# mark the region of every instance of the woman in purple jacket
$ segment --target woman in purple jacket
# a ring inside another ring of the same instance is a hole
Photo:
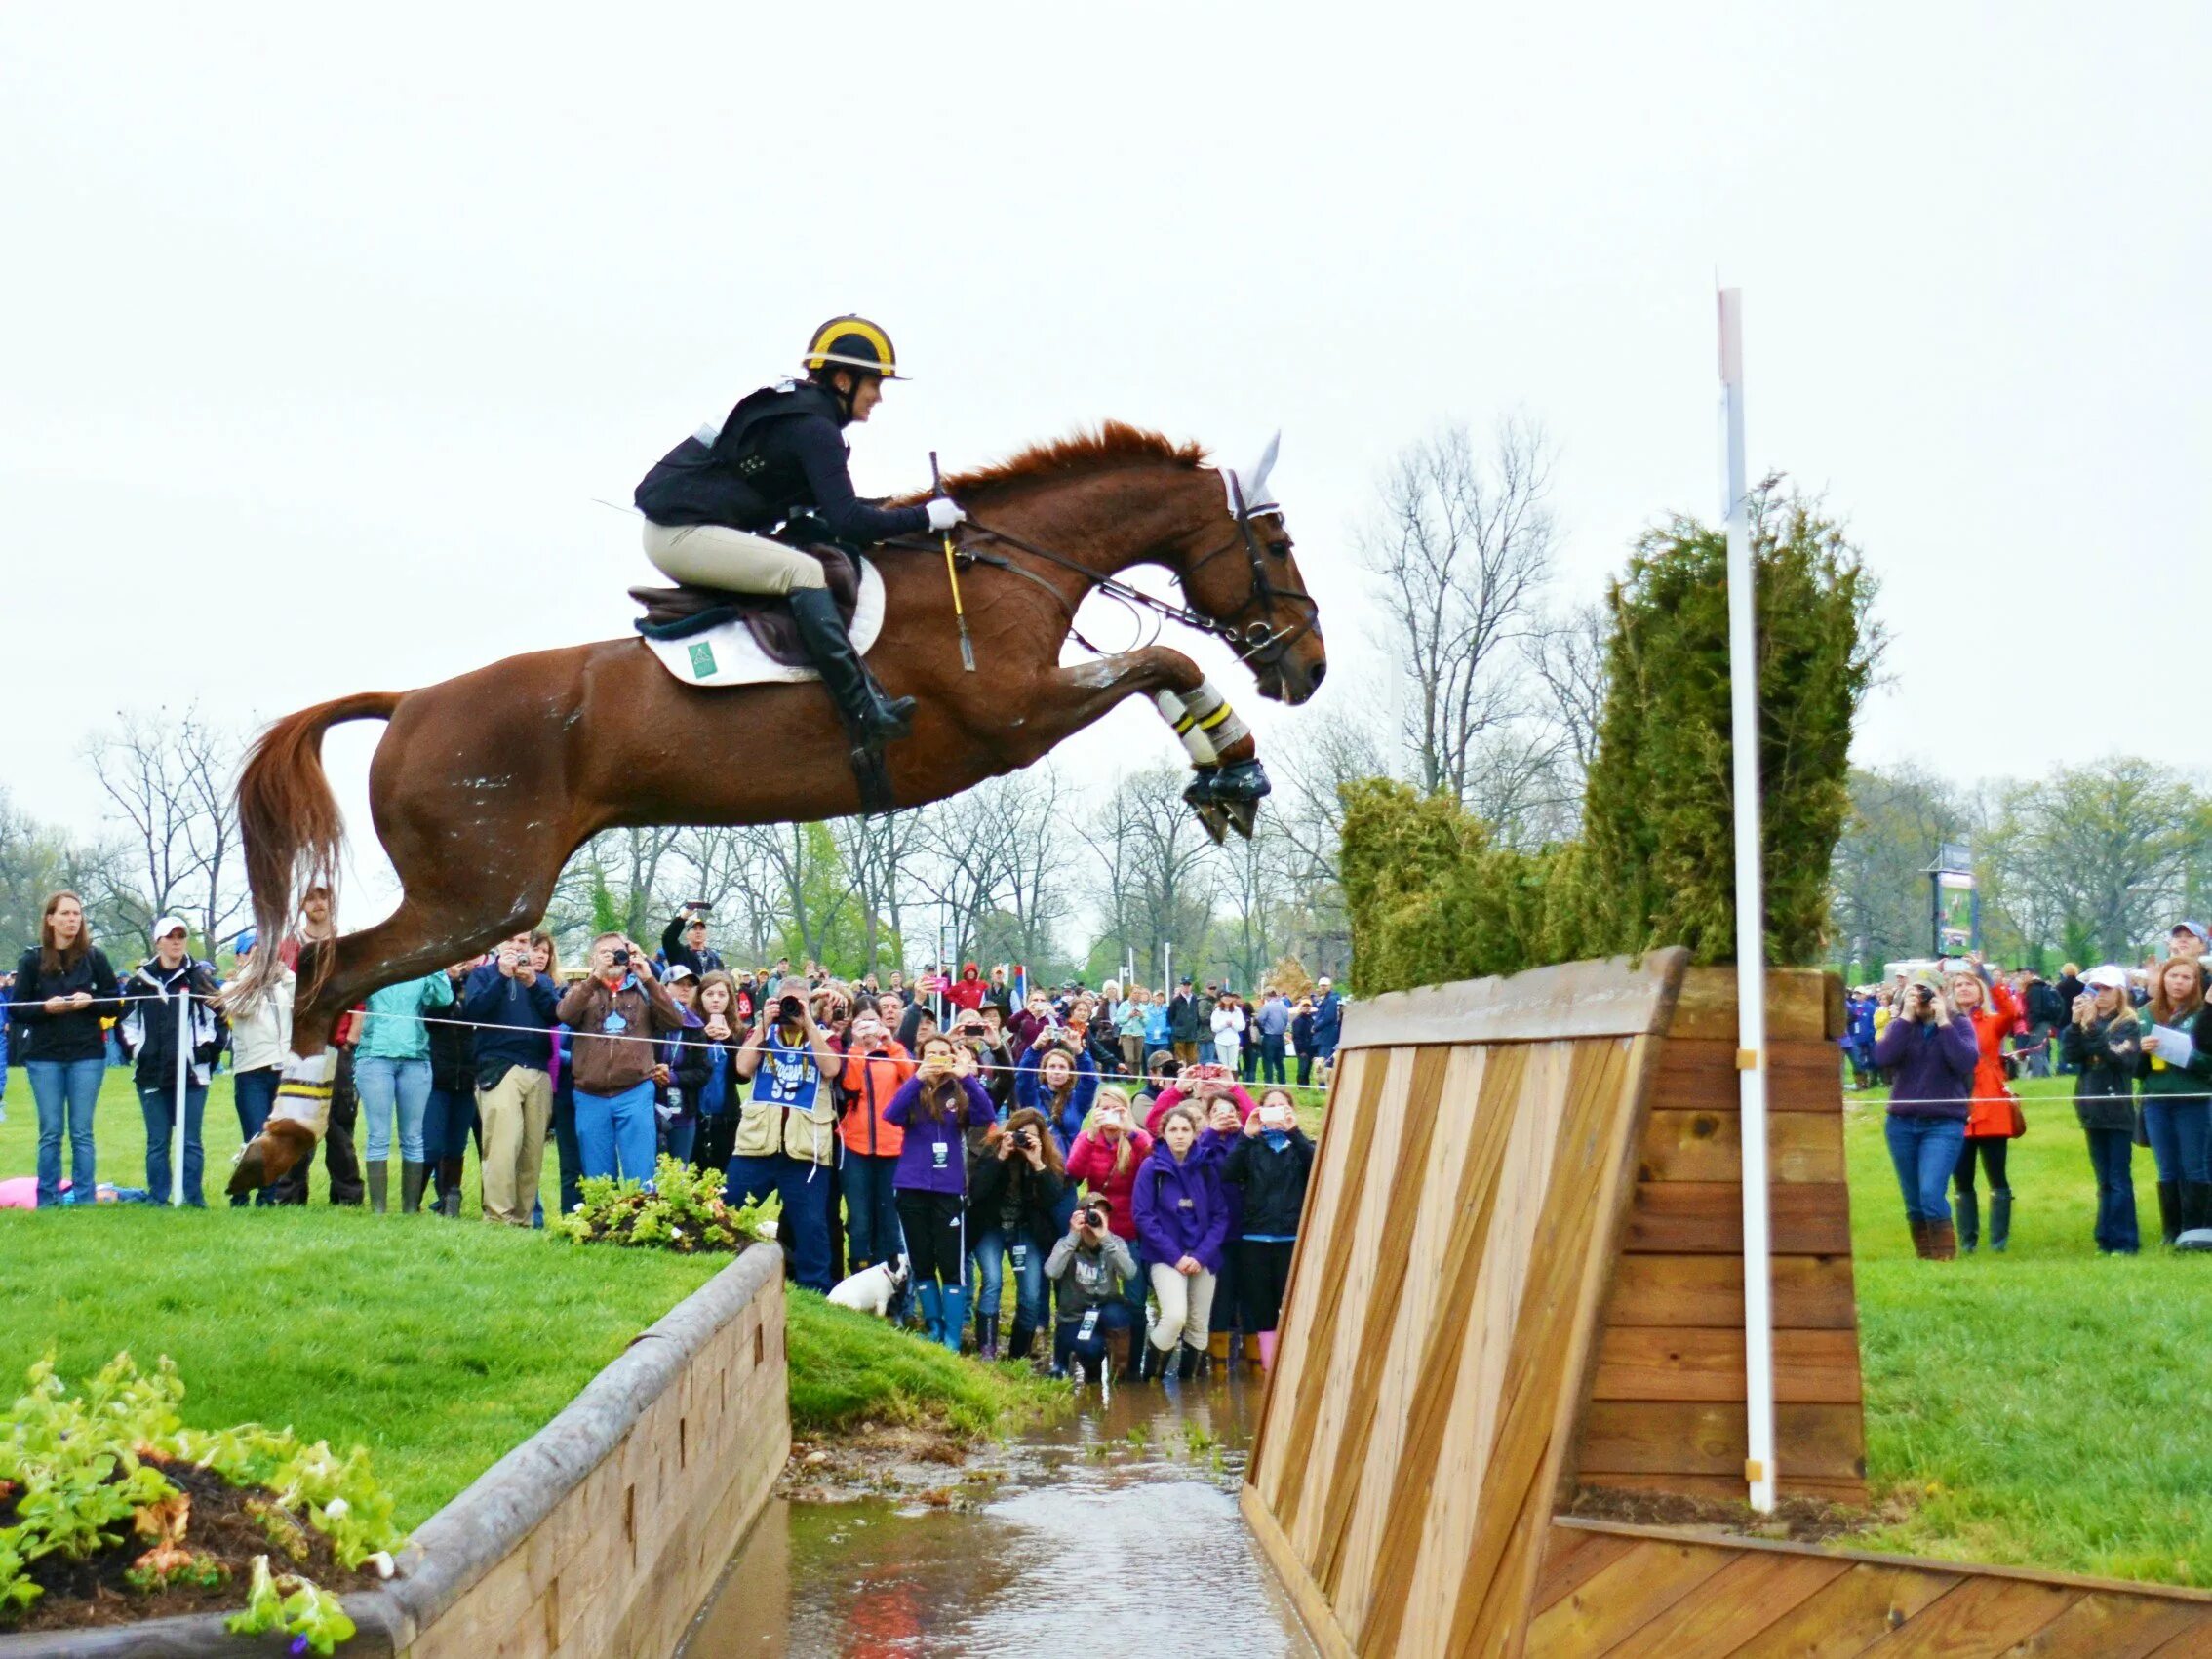
[[[976,1076],[973,1050],[941,1034],[922,1042],[919,1070],[898,1088],[883,1111],[884,1120],[905,1131],[892,1181],[915,1290],[931,1339],[958,1353],[967,1317],[966,1200],[967,1129],[994,1124],[995,1108]]]
[[[1162,1120],[1160,1138],[1133,1181],[1134,1214],[1159,1309],[1145,1356],[1148,1368],[1139,1375],[1165,1378],[1169,1359],[1181,1344],[1178,1378],[1192,1378],[1206,1348],[1211,1305],[1229,1225],[1229,1211],[1220,1175],[1226,1146],[1219,1135],[1202,1132],[1198,1111],[1188,1105],[1176,1105]]]
[[[1875,1064],[1893,1079],[1885,1128],[1889,1149],[1902,1189],[1916,1252],[1920,1259],[1955,1260],[1957,1244],[1945,1185],[1963,1148],[1979,1047],[1972,1021],[1955,1014],[1946,987],[1931,973],[1922,972],[1904,989],[1897,1010],[1876,1044]]]

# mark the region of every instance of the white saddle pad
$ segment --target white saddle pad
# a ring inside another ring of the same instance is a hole
[[[688,685],[718,688],[764,683],[813,681],[820,677],[812,668],[785,666],[770,659],[755,641],[745,620],[738,618],[676,641],[640,638],[670,673]],[[849,631],[855,652],[864,654],[881,632],[885,610],[884,583],[871,560],[860,560],[860,594]]]

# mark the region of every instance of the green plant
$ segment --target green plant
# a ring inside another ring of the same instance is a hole
[[[247,1608],[225,1620],[226,1628],[236,1635],[256,1635],[277,1632],[294,1638],[293,1652],[310,1651],[327,1656],[356,1633],[356,1627],[336,1599],[298,1573],[272,1574],[266,1555],[255,1557]]]
[[[125,1581],[135,1589],[147,1595],[178,1586],[192,1586],[208,1589],[217,1588],[228,1580],[229,1572],[220,1562],[210,1558],[186,1556],[173,1564],[159,1567],[133,1566],[125,1572]]]
[[[662,1247],[681,1253],[735,1251],[762,1235],[761,1228],[779,1214],[780,1203],[773,1194],[738,1206],[727,1205],[722,1197],[723,1176],[720,1170],[699,1170],[664,1153],[658,1160],[653,1187],[612,1177],[587,1177],[579,1183],[581,1201],[573,1211],[549,1222],[548,1230],[572,1243],[610,1243],[622,1245]]]

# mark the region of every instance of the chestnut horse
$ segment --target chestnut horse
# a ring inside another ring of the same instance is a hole
[[[322,1134],[335,1054],[325,1053],[339,1013],[375,990],[470,956],[540,921],[568,857],[594,834],[619,826],[812,821],[863,808],[840,718],[817,682],[711,690],[681,684],[636,637],[516,655],[423,690],[346,695],[281,719],[256,744],[237,793],[255,917],[264,939],[291,928],[296,891],[336,884],[343,827],[319,758],[323,731],[341,721],[387,719],[369,775],[374,823],[404,889],[388,918],[302,955],[285,1099],[240,1164],[234,1190],[275,1179]],[[1278,508],[1264,502],[1264,476],[1215,471],[1199,449],[1111,422],[1098,433],[1032,449],[1005,464],[946,484],[988,533],[963,533],[984,562],[968,564],[961,584],[980,672],[963,672],[943,557],[892,548],[874,555],[886,587],[886,623],[867,660],[889,693],[918,699],[912,736],[887,750],[888,777],[897,806],[921,806],[1031,764],[1132,694],[1152,694],[1199,762],[1251,763],[1250,737],[1188,654],[1160,645],[1062,666],[1060,656],[1082,599],[1117,573],[1146,563],[1175,573],[1191,611],[1235,634],[1263,696],[1298,705],[1323,681],[1325,650]],[[1234,807],[1248,831],[1250,799]]]

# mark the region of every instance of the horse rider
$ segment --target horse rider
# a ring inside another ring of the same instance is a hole
[[[881,508],[857,497],[849,477],[844,427],[867,420],[882,396],[882,381],[900,378],[889,335],[866,318],[841,315],[815,330],[802,361],[807,378],[764,387],[740,400],[725,420],[703,426],[657,461],[636,489],[633,501],[646,518],[643,548],[655,569],[680,583],[788,599],[804,647],[859,742],[871,747],[908,734],[914,699],[889,699],[858,658],[818,560],[766,534],[805,511],[837,540],[862,546],[903,534],[948,531],[966,517],[957,503],[941,496],[914,506]]]

